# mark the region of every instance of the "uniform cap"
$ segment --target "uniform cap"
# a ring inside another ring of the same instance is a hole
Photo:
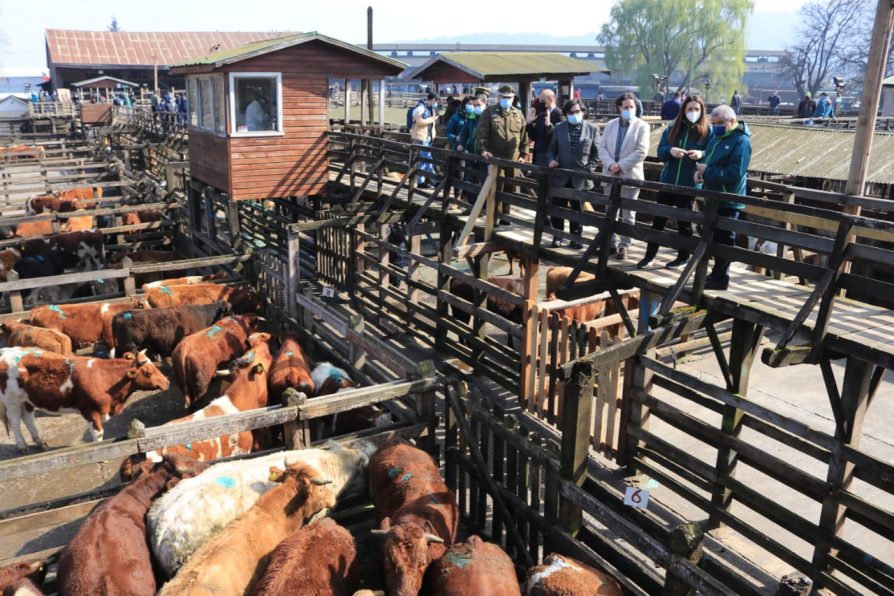
[[[508,85],[504,85],[498,88],[498,93],[501,95],[516,95],[516,90],[512,86]]]

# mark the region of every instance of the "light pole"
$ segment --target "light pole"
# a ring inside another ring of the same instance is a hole
[[[705,99],[705,103],[706,107],[709,103],[709,100],[710,80],[708,77],[704,77]]]

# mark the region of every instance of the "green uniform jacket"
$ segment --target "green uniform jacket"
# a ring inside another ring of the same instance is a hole
[[[477,130],[477,149],[479,153],[488,152],[499,158],[511,160],[517,160],[519,156],[528,154],[528,139],[526,129],[526,120],[521,111],[513,107],[508,110],[503,110],[498,104],[487,108],[479,118]]]

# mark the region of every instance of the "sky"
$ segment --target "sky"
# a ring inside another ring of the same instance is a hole
[[[251,0],[239,3],[223,0],[184,0],[180,2],[164,2],[88,0],[0,0],[0,66],[46,66],[44,28],[104,30],[115,15],[122,29],[132,31],[192,31],[215,30],[268,31],[272,30],[315,31],[353,43],[366,42],[366,8],[371,5],[374,10],[374,41],[381,43],[435,39],[441,41],[476,34],[494,34],[494,43],[533,42],[542,38],[542,43],[561,43],[561,36],[592,40],[609,16],[612,0],[586,0],[570,19],[564,7],[542,0],[484,1],[454,4],[445,2],[437,6],[424,2],[369,0]],[[782,49],[794,31],[797,9],[808,0],[756,0],[747,44],[750,49]],[[470,18],[469,9],[454,7],[474,7],[477,16]]]

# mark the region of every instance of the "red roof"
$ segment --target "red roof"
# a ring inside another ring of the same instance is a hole
[[[151,66],[155,64],[164,67],[185,62],[189,59],[207,55],[215,51],[235,48],[254,42],[283,36],[290,32],[119,32],[46,29],[46,39],[50,66],[74,65],[91,66]]]

